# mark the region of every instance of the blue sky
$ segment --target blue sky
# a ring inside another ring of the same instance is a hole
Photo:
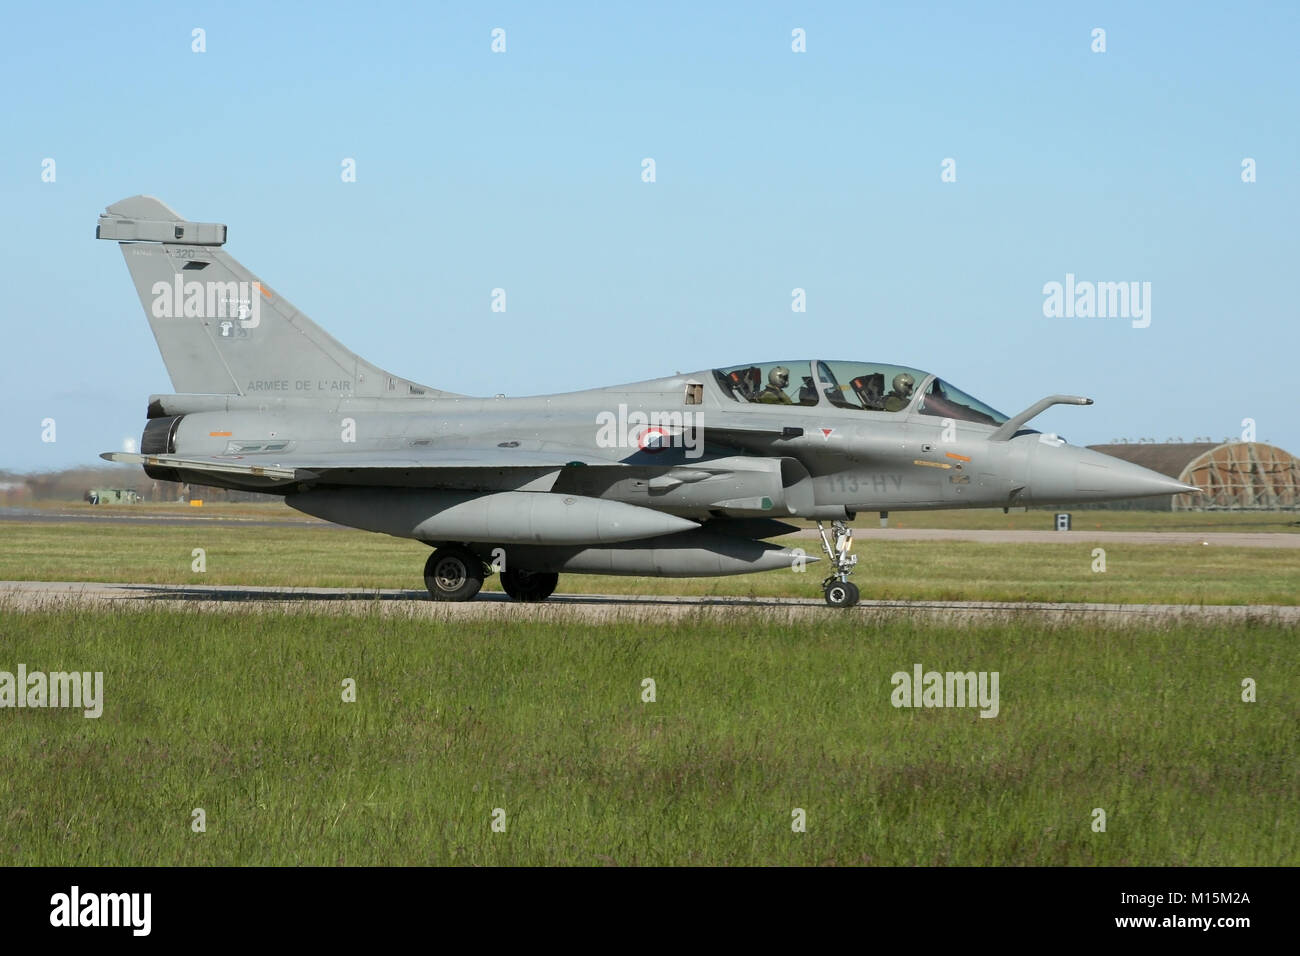
[[[352,349],[399,374],[458,393],[523,395],[606,385],[712,366],[811,356],[892,362],[930,369],[1009,414],[1054,391],[1092,396],[1094,408],[1055,408],[1035,423],[1083,445],[1116,437],[1235,436],[1248,416],[1264,438],[1300,454],[1297,414],[1300,8],[1297,4],[411,4],[22,4],[9,12],[0,48],[4,101],[0,180],[5,216],[3,469],[34,470],[89,462],[142,430],[147,395],[172,390],[119,252],[92,236],[104,206],[136,192],[157,195],[190,219],[230,225],[229,251]],[[1126,318],[1045,318],[1043,286],[1070,272],[1080,280],[1151,282],[1151,326],[1135,330]],[[57,420],[57,442],[41,443],[41,419]],[[507,313],[489,311],[495,287],[507,289]],[[791,312],[792,288],[806,289],[807,313]],[[207,53],[191,52],[192,28],[205,29]],[[357,182],[340,181],[343,158],[356,159]],[[491,30],[506,30],[506,53],[491,53]],[[792,29],[806,30],[807,53],[791,52]],[[657,182],[641,182],[642,158],[655,159]],[[1241,182],[1243,158],[1257,161],[1257,182]],[[953,158],[958,181],[941,182],[941,162]],[[43,159],[56,160],[56,182],[41,182]],[[1095,27],[1106,29],[1106,52],[1091,52]]]

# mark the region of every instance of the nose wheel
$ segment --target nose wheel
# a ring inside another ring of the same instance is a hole
[[[852,529],[842,520],[832,521],[830,534],[819,521],[818,528],[823,550],[831,566],[831,572],[822,583],[826,603],[831,606],[844,608],[851,607],[858,603],[860,595],[858,587],[847,579],[857,564],[857,556],[850,553],[852,546]]]
[[[835,607],[847,608],[856,604],[860,598],[859,590],[854,583],[846,581],[834,581],[825,587],[825,599],[828,605]]]

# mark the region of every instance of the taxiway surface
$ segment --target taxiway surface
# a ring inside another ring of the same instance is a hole
[[[0,582],[0,606],[24,610],[48,610],[71,606],[111,606],[119,609],[181,607],[197,611],[254,611],[291,609],[345,613],[396,612],[437,620],[512,619],[571,619],[595,622],[631,617],[671,619],[751,613],[785,618],[842,613],[813,598],[764,598],[557,594],[543,604],[518,604],[499,592],[482,592],[475,600],[463,603],[432,602],[424,590],[262,587],[231,585],[172,585],[70,582]],[[1261,620],[1300,624],[1300,606],[1270,605],[1191,605],[944,601],[862,601],[847,614],[922,614],[956,621],[1028,615],[1048,620],[1083,617],[1135,621],[1190,619],[1234,621]]]

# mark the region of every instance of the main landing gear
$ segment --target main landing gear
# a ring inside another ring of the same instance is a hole
[[[834,607],[848,608],[858,603],[860,595],[858,587],[847,579],[857,562],[857,556],[850,553],[852,546],[852,531],[844,520],[834,520],[831,525],[833,540],[821,523],[817,522],[823,550],[831,566],[831,572],[822,583],[826,603]]]
[[[424,571],[425,582],[432,599],[436,601],[458,602],[472,600],[481,589],[485,576],[491,571],[477,555],[465,548],[453,544],[437,548],[427,559]],[[558,585],[558,573],[536,572],[511,568],[501,572],[501,582],[504,592],[517,602],[531,603],[544,601],[552,595]]]
[[[552,595],[558,585],[558,574],[549,572],[533,572],[511,568],[501,572],[501,584],[504,591],[513,599],[520,602],[531,603],[544,601]]]
[[[479,557],[466,549],[455,546],[437,548],[427,559],[424,571],[425,582],[433,600],[453,602],[467,601],[476,596],[482,586],[486,571],[484,564]]]

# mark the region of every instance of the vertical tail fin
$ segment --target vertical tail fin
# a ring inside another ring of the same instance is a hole
[[[278,397],[408,397],[446,394],[386,372],[352,353],[223,250],[227,230],[223,224],[188,222],[156,197],[136,196],[111,204],[99,219],[97,238],[118,241],[175,390],[179,393],[240,394],[274,393]]]

